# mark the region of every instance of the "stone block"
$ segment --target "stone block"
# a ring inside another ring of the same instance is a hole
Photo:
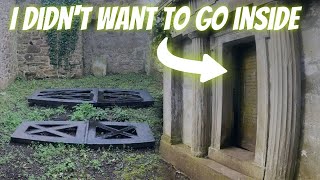
[[[32,54],[27,54],[24,56],[25,60],[30,61],[34,60],[34,58]]]
[[[94,59],[92,66],[92,71],[93,75],[99,77],[106,76],[107,72],[107,61],[103,58],[99,58],[95,60]]]
[[[41,52],[41,48],[37,46],[33,45],[29,45],[27,49],[27,53],[40,53]]]
[[[190,148],[182,144],[176,145],[172,145],[165,140],[166,139],[163,135],[160,145],[160,153],[166,162],[170,163],[186,174],[186,175],[192,179],[206,180],[213,179],[217,179],[221,180],[228,179],[238,179],[242,180],[243,179],[250,180],[255,178],[247,176],[220,164],[214,161],[209,159],[199,158],[193,157],[191,154]]]

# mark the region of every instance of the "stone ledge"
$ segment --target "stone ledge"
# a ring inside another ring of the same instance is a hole
[[[192,179],[202,180],[223,179],[234,179],[239,180],[246,179],[244,180],[250,179],[254,179],[229,168],[222,165],[212,160],[202,158],[198,158],[191,156],[191,152],[190,148],[183,144],[177,145],[172,145],[164,139],[169,139],[165,136],[163,136],[160,145],[160,153],[163,158],[167,162],[171,164],[184,173]]]
[[[247,175],[255,178],[256,179],[263,179],[264,173],[264,168],[257,165],[254,161],[254,153],[238,148],[234,147],[229,147],[229,148],[218,150],[212,149],[214,148],[209,148],[209,152],[208,155],[210,159],[214,160],[214,161],[223,165],[227,165],[231,168],[237,171]]]

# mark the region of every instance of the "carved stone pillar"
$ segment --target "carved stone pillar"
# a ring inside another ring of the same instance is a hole
[[[270,113],[268,147],[265,179],[293,179],[295,170],[298,151],[300,131],[300,123],[301,85],[300,54],[298,33],[291,31],[280,31],[276,32],[271,32],[269,46],[270,52],[269,56],[270,64]]]
[[[202,157],[207,155],[208,151],[208,147],[210,146],[211,120],[208,108],[210,102],[210,98],[208,97],[209,93],[207,84],[200,82],[200,76],[195,74],[193,81],[193,85],[192,89],[193,93],[193,97],[189,98],[192,98],[193,104],[189,104],[194,107],[193,108],[194,119],[192,129],[192,139],[191,150],[193,155],[197,157]],[[196,33],[192,33],[188,35],[192,40],[192,55],[194,60],[202,60],[202,57],[206,50],[208,46],[206,38],[199,37]]]
[[[197,8],[197,0],[189,0],[189,6],[191,9],[192,13],[195,13]]]
[[[165,66],[163,76],[163,86],[164,90],[163,101],[164,131],[164,136],[161,138],[172,144],[178,144],[182,142],[182,115],[183,111],[182,106],[183,106],[182,97],[182,73],[166,67]],[[177,51],[181,48],[176,47]],[[177,42],[177,46],[179,46]]]

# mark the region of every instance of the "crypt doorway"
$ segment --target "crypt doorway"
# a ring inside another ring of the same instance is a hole
[[[257,128],[257,103],[258,99],[257,94],[257,57],[256,46],[254,36],[246,38],[229,42],[224,45],[223,55],[224,57],[224,66],[229,70],[223,79],[223,87],[224,95],[222,100],[223,108],[223,120],[221,138],[221,149],[233,148],[233,147],[242,149],[243,152],[248,151],[252,159],[255,151]]]
[[[213,85],[213,100],[212,112],[213,116],[212,137],[211,147],[209,149],[209,158],[226,166],[248,175],[258,178],[263,177],[267,147],[267,136],[268,130],[267,126],[268,120],[269,102],[268,98],[269,94],[268,81],[267,37],[263,35],[256,35],[253,33],[229,33],[225,34],[216,34],[211,37],[211,51],[213,55],[217,57],[228,71],[223,77],[217,78]]]
[[[256,54],[256,50],[255,43],[249,43],[238,46],[235,46],[233,50],[233,61],[236,66],[234,70],[234,74],[233,103],[234,122],[235,142],[235,146],[254,152],[256,141],[257,117],[257,71]]]

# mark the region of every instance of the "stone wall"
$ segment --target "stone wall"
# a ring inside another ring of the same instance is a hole
[[[21,77],[26,77],[27,79],[31,79],[35,78],[37,79],[41,78],[62,77],[78,77],[82,76],[83,64],[83,52],[82,37],[79,31],[79,39],[76,46],[76,50],[72,53],[69,62],[71,67],[65,68],[57,68],[50,64],[49,47],[47,41],[47,36],[45,33],[37,31],[27,32],[21,32],[21,30],[18,34],[17,45],[17,54],[19,71],[18,74]]]
[[[17,44],[18,73],[18,77],[23,77],[29,79],[37,79],[59,77],[79,77],[83,75],[83,51],[82,36],[82,32],[79,32],[78,37],[79,35],[78,41],[76,45],[75,51],[70,54],[68,62],[71,64],[68,66],[57,68],[50,64],[49,50],[49,46],[47,40],[47,36],[45,32],[37,31],[18,31]],[[31,4],[40,4],[41,6],[40,0],[25,0],[21,1],[16,1],[22,10],[27,6]],[[24,16],[20,16],[20,20],[21,22]],[[19,23],[20,25],[23,23]]]
[[[96,20],[94,15],[94,19],[91,23],[88,30],[84,32],[83,44],[85,44],[84,53],[84,71],[87,76],[97,69],[92,69],[92,64],[99,63],[106,65],[107,69],[107,73],[109,73],[150,72],[151,70],[154,59],[151,59],[151,50],[150,46],[151,42],[151,32],[145,31],[118,31],[114,32],[106,31],[96,31]],[[117,5],[124,6],[128,5],[132,6],[137,5],[154,5],[159,1],[155,0],[135,0],[131,1],[125,0],[117,1],[113,0],[109,1],[101,0],[86,0],[87,3],[99,6],[113,6]]]
[[[10,17],[10,13],[11,7],[15,6],[13,1],[0,1],[0,19],[2,24],[0,27],[0,40],[1,38],[0,47],[0,89],[2,89],[6,88],[9,83],[15,78],[17,66],[16,57],[16,45],[15,41],[16,37],[16,32],[10,32],[9,29]]]
[[[320,45],[320,2],[315,0],[305,4],[304,6],[306,14],[303,18],[302,25],[303,58],[302,62],[304,67],[303,78],[303,95],[302,112],[303,134],[301,138],[301,155],[298,176],[299,179],[320,179],[320,118],[319,120],[320,114],[320,53],[319,49]]]
[[[151,58],[151,51],[150,47],[151,41],[149,32],[98,32],[94,30],[94,21],[89,27],[89,31],[79,32],[79,39],[76,46],[76,50],[72,54],[70,58],[70,68],[61,68],[57,69],[51,64],[48,51],[49,47],[47,41],[47,37],[45,33],[36,31],[20,32],[9,32],[8,30],[10,19],[10,13],[11,7],[16,6],[14,1],[1,2],[1,12],[0,17],[4,25],[0,27],[0,36],[2,40],[0,59],[0,70],[1,74],[0,83],[0,88],[5,88],[8,83],[17,75],[20,77],[25,77],[29,79],[38,78],[65,77],[78,77],[84,74],[88,75],[92,74],[92,65],[97,61],[107,64],[107,72],[112,73],[143,72],[151,72],[154,59]],[[105,6],[114,4],[121,5],[155,5],[159,0],[143,0],[129,1],[125,0],[121,1],[89,0],[85,0],[85,3],[95,5],[101,5]],[[29,4],[40,4],[40,0],[18,0],[17,3],[22,9]]]
[[[94,62],[99,61],[103,61],[107,66],[107,72],[112,73],[145,72],[145,66],[146,62],[149,57],[150,50],[149,46],[150,42],[148,32],[98,32],[94,29],[96,29],[95,23],[93,23],[88,31],[84,32],[83,44],[85,44],[84,53],[84,60],[85,74],[91,74],[92,72],[91,66]]]
[[[50,63],[50,59],[48,53],[48,45],[46,35],[40,32],[20,32],[17,39],[18,48],[19,76],[29,78],[71,77],[75,77],[85,75],[98,74],[103,75],[106,73],[126,73],[133,72],[138,73],[151,71],[153,62],[156,60],[151,59],[151,50],[150,46],[151,42],[150,32],[143,31],[131,32],[112,32],[96,31],[96,24],[94,19],[89,26],[88,30],[81,32],[76,50],[72,55],[71,62],[71,69],[63,69],[65,68],[55,69]],[[90,4],[94,6],[133,5],[153,5],[159,1],[156,0],[140,0],[130,1],[122,0],[121,2],[117,1],[93,0],[85,0],[85,4]],[[28,4],[40,4],[39,0],[26,0],[24,1],[19,1],[19,5],[22,7]]]

